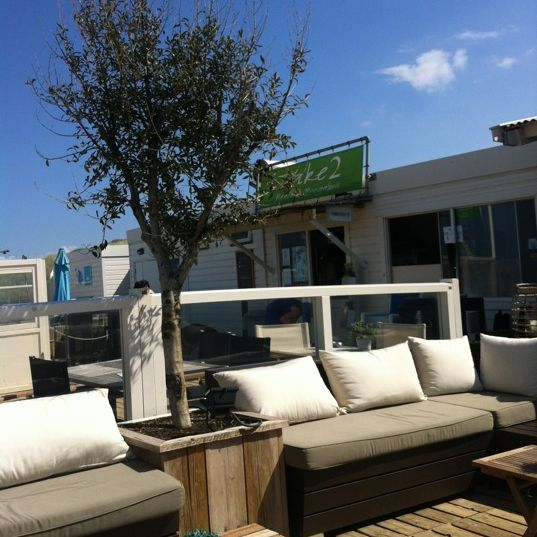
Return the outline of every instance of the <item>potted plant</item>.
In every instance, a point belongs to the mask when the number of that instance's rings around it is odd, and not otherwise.
[[[373,338],[377,335],[377,328],[375,324],[369,323],[365,321],[356,321],[351,325],[351,329],[352,335],[355,340],[357,348],[360,350],[371,350]]]
[[[216,533],[201,529],[196,529],[187,533],[186,533],[184,537],[218,537],[220,536]]]
[[[357,283],[356,274],[352,263],[348,262],[346,262],[344,268],[344,274],[341,281],[342,285],[352,285]]]

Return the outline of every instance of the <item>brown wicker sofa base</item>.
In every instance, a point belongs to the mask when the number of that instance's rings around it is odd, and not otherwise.
[[[287,466],[286,472],[291,536],[307,536],[332,530],[371,519],[464,491],[469,488],[475,475],[471,461],[486,454],[491,441],[492,433],[486,433],[463,439],[395,454],[321,470],[303,470]]]
[[[471,461],[497,450],[497,439],[520,424],[535,424],[536,412],[535,401],[522,396],[485,392],[435,397],[422,402],[370,410],[361,413],[296,425],[284,430],[284,446],[291,535],[303,537],[341,528],[463,492],[469,488],[476,473]],[[335,461],[348,457],[340,463],[330,464],[330,457]],[[335,445],[335,451],[329,452],[327,447]],[[352,441],[347,444],[343,441],[347,436]]]
[[[305,537],[334,530],[464,492],[470,487],[477,473],[471,462],[497,449],[496,436],[518,424],[531,422],[537,419],[536,401],[524,396],[490,392],[477,392],[432,397],[427,401],[374,409],[317,421],[295,424],[283,430],[283,435],[290,533],[291,537]],[[206,373],[208,386],[215,385],[211,375]],[[402,439],[392,441],[391,436]],[[363,439],[366,446],[359,446]],[[376,443],[378,439],[386,445]]]

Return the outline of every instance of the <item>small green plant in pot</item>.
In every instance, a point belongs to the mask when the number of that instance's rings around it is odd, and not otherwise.
[[[219,537],[219,534],[205,530],[201,529],[196,529],[186,534],[185,537]]]
[[[372,341],[377,333],[377,329],[376,325],[363,321],[356,321],[351,325],[351,329],[352,335],[355,340],[357,348],[360,350],[371,350],[372,345]]]

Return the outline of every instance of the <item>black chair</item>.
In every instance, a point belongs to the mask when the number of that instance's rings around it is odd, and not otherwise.
[[[259,362],[263,362],[271,360],[270,353],[270,338],[263,338],[243,336],[237,336],[232,334],[215,332],[205,332],[200,334],[198,354],[198,359],[208,364],[221,365],[239,365]]]
[[[34,397],[41,397],[65,394],[70,392],[70,386],[67,365],[67,361],[55,361],[42,359],[31,356],[29,357],[32,380]]]

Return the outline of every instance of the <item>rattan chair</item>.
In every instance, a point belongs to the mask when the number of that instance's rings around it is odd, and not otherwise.
[[[399,323],[387,323],[377,322],[378,330],[376,337],[376,348],[383,348],[406,342],[409,336],[426,339],[426,324],[424,323],[413,324]]]
[[[312,349],[310,343],[308,323],[293,323],[291,324],[267,325],[255,325],[255,333],[256,337],[270,337],[270,350],[272,355],[280,355],[283,357],[304,356],[312,353]]]

